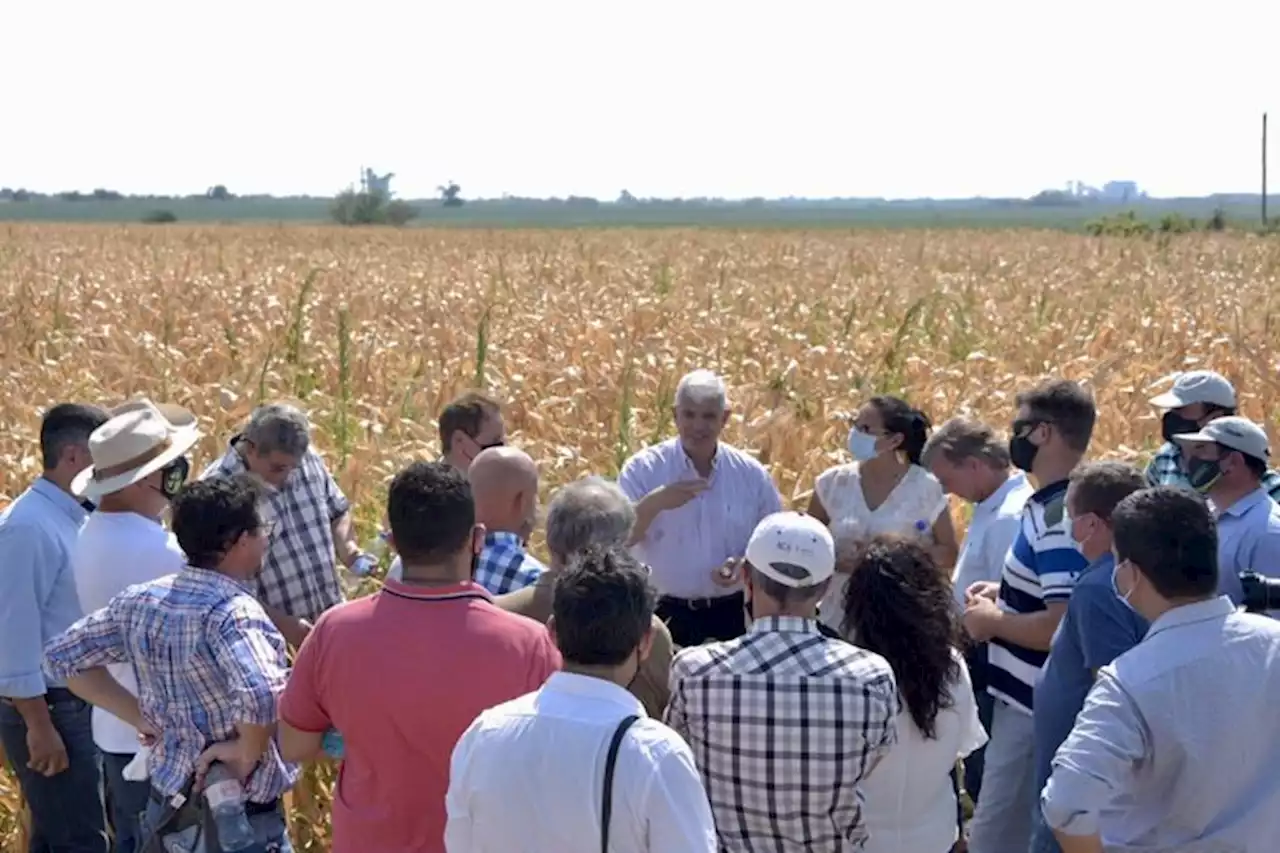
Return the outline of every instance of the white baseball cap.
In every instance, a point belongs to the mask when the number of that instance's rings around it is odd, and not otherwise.
[[[796,588],[815,586],[829,579],[834,574],[835,552],[833,539],[826,526],[811,516],[792,511],[772,513],[762,519],[753,532],[747,546],[745,556],[751,567],[781,584]]]
[[[1174,409],[1197,403],[1204,403],[1223,408],[1235,408],[1237,404],[1235,389],[1225,377],[1213,371],[1199,370],[1181,373],[1168,391],[1149,400],[1152,406],[1165,409]]]
[[[1196,433],[1177,434],[1173,436],[1175,441],[1194,443],[1215,443],[1265,462],[1269,456],[1269,445],[1267,436],[1262,428],[1245,418],[1236,416],[1226,416],[1208,422]]]

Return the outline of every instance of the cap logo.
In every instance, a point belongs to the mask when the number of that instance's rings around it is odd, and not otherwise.
[[[795,564],[784,562],[772,562],[768,565],[775,571],[793,580],[801,581],[810,578],[810,572],[805,568]]]

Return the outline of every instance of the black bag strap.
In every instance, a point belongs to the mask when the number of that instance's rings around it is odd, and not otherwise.
[[[612,793],[614,777],[619,749],[628,729],[639,719],[639,715],[632,715],[623,719],[614,731],[608,751],[605,768],[603,788],[601,843],[601,853],[608,853],[609,831],[612,807]]]

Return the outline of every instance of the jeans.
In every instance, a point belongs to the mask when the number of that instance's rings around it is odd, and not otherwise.
[[[55,776],[47,777],[28,768],[27,727],[21,715],[10,702],[0,702],[0,739],[31,813],[32,822],[28,853],[109,853],[104,804],[102,760],[92,737],[90,705],[61,689],[50,693],[49,711],[53,724],[61,737],[68,756],[68,768]]]
[[[992,730],[992,721],[994,698],[987,690],[987,651],[988,647],[985,643],[973,647],[966,656],[966,660],[973,685],[979,720],[990,737]],[[985,745],[964,758],[964,786],[970,798],[976,806],[980,796],[986,749]]]
[[[1034,785],[1034,742],[1032,716],[998,699],[994,706],[992,728],[985,759],[982,794],[970,824],[969,849],[972,853],[1027,853],[1032,831],[1031,820],[1038,795]]]
[[[1052,831],[1048,826],[1040,810],[1039,799],[1037,798],[1036,808],[1033,817],[1033,827],[1029,850],[1029,853],[1063,853]]]
[[[288,827],[282,810],[278,809],[274,812],[251,815],[250,822],[255,831],[256,843],[241,853],[294,853],[288,834]],[[140,824],[143,842],[148,841],[156,825],[165,813],[166,807],[149,794],[147,805]]]
[[[141,846],[139,821],[148,804],[150,789],[149,781],[134,782],[123,779],[123,770],[134,758],[134,754],[120,754],[103,752],[105,776],[115,840],[114,853],[137,853]]]

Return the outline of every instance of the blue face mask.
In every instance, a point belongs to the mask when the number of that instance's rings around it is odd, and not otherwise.
[[[876,437],[854,428],[849,433],[847,446],[854,458],[860,461],[868,461],[879,455],[876,446]]]
[[[1119,588],[1117,577],[1117,573],[1119,568],[1122,563],[1117,562],[1113,569],[1111,577],[1111,584],[1114,592],[1124,605],[1136,614],[1136,610],[1129,600],[1134,590],[1132,587],[1128,593],[1122,593]]]

